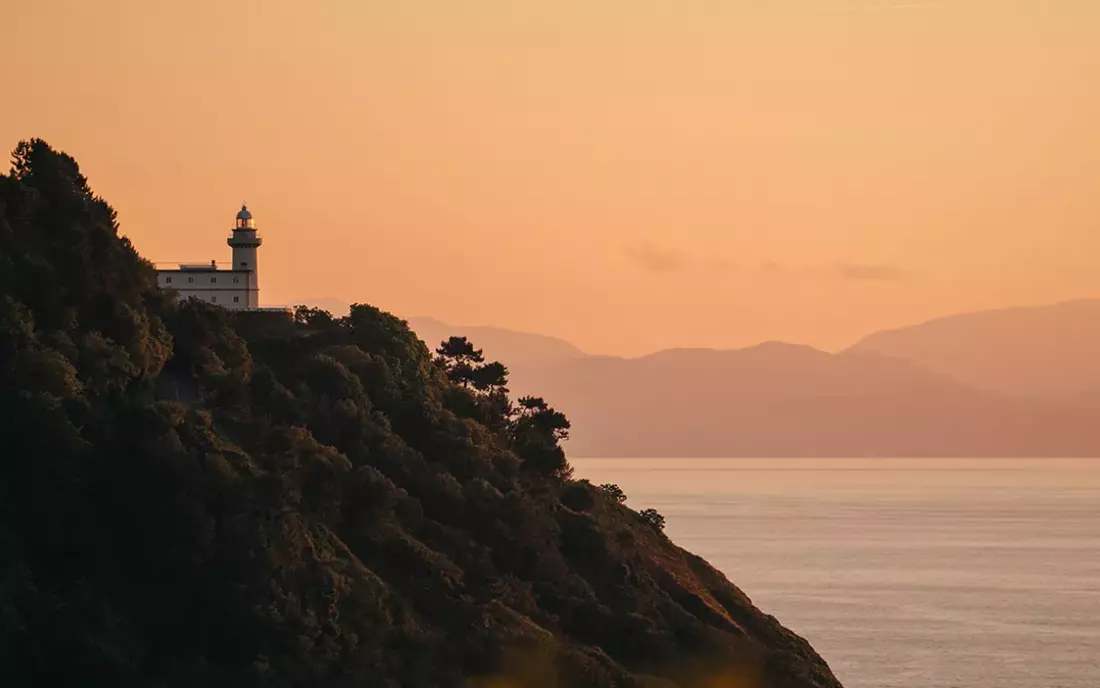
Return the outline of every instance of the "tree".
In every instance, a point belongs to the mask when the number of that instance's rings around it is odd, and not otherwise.
[[[551,407],[540,397],[527,396],[519,399],[517,403],[515,425],[517,429],[532,429],[549,441],[556,443],[568,439],[570,423],[564,414]]]
[[[299,305],[294,308],[294,322],[311,327],[315,327],[326,328],[336,325],[336,320],[331,313],[325,310],[304,305]]]
[[[642,521],[657,531],[663,531],[665,527],[665,519],[659,512],[652,508],[648,508],[640,511],[638,514]]]
[[[470,374],[470,382],[476,390],[487,393],[491,395],[499,391],[507,392],[508,370],[501,362],[491,362],[474,368]]]
[[[542,398],[529,396],[519,399],[512,411],[510,426],[511,448],[524,460],[525,464],[541,473],[566,478],[572,474],[572,470],[559,443],[568,438],[570,423],[564,414],[549,406]]]
[[[483,354],[481,349],[475,349],[472,343],[465,337],[453,336],[441,343],[436,350],[437,357],[436,361],[447,373],[450,380],[456,384],[460,384],[464,387],[470,387],[475,371],[475,365],[483,362]]]
[[[603,494],[614,502],[620,504],[624,503],[626,501],[627,497],[623,490],[616,484],[609,484],[601,484],[598,488]]]

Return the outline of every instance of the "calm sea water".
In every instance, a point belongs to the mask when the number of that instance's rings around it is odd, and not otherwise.
[[[707,559],[747,593],[757,605],[809,640],[848,688],[1100,688],[1100,460],[819,460],[573,459],[579,477],[620,484],[634,508],[654,507],[667,517],[667,532],[675,542]]]

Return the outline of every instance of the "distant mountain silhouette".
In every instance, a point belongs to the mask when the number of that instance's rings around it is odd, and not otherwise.
[[[478,348],[482,348],[487,359],[502,361],[511,369],[550,365],[587,356],[581,349],[561,339],[545,335],[533,334],[486,326],[456,326],[428,317],[414,317],[407,320],[410,328],[433,350],[444,340],[452,336],[467,336]]]
[[[772,342],[741,350],[673,349],[638,358],[589,355],[563,339],[487,326],[456,326],[428,317],[411,317],[409,325],[432,349],[452,335],[466,336],[492,360],[500,360],[510,368],[513,395],[537,394],[567,413],[575,426],[567,449],[575,456],[1100,456],[1100,300],[1085,300],[1038,308],[1017,308],[953,316],[920,325],[870,335],[845,352],[833,355],[810,347]],[[324,299],[306,302],[333,309]]]
[[[931,371],[943,374],[974,387],[1026,396],[1070,399],[1075,398],[1100,398],[1100,300],[1079,300],[1044,307],[1014,308],[950,316],[914,326],[869,335],[849,350],[854,353],[874,353],[911,361]]]
[[[548,367],[514,370],[512,388],[519,394],[536,391],[567,413],[575,425],[568,448],[576,456],[756,456],[1061,456],[1100,455],[1100,425],[1092,414],[1068,405],[1028,400],[976,389],[902,360],[854,353],[830,354],[803,346],[769,343],[739,351],[671,350],[636,359],[592,357],[567,361]]]

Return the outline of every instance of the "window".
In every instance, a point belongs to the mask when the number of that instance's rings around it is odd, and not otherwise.
[[[233,300],[235,303],[239,303],[239,297],[234,295]]]
[[[239,283],[239,277],[234,277],[233,280],[234,283]]]
[[[194,279],[192,277],[188,277],[188,281],[189,283],[193,283]]]
[[[166,283],[172,283],[172,277],[166,277]]]
[[[211,298],[211,302],[213,303],[217,303],[217,296],[212,296]]]
[[[210,279],[211,283],[216,283],[216,277],[211,277]]]
[[[248,265],[248,263],[242,261],[240,264],[241,267],[247,267]]]

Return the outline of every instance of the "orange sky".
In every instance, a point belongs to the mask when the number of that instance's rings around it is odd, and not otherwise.
[[[295,1],[0,0],[7,84],[0,112],[0,144],[36,135],[76,156],[95,188],[118,209],[124,231],[150,260],[197,261],[229,257],[224,241],[242,198],[250,203],[266,243],[261,250],[264,302],[290,303],[317,296],[369,302],[397,313],[557,334],[592,352],[636,354],[671,346],[733,347],[774,338],[837,349],[869,331],[963,310],[1100,295],[1100,2],[1089,0],[346,0]]]

